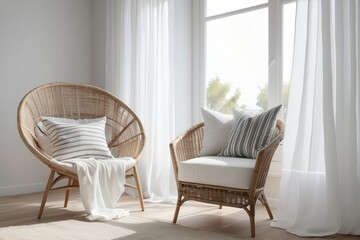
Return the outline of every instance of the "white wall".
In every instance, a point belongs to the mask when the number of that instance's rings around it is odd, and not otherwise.
[[[92,59],[91,57],[92,65],[92,84],[105,89],[105,77],[106,77],[105,73],[106,61],[106,13],[107,9],[106,4],[107,1],[103,0],[92,0],[92,33],[91,37],[92,53]]]
[[[86,83],[90,83],[91,79],[91,0],[0,0],[0,110],[1,114],[0,135],[0,195],[9,195],[28,192],[43,191],[49,172],[48,168],[33,156],[22,142],[17,131],[16,118],[18,104],[25,93],[37,86],[48,82],[63,81]]]

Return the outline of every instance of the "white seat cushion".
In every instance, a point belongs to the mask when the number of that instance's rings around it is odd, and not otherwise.
[[[197,183],[209,185],[213,185],[234,188],[249,189],[251,180],[252,173],[254,169],[256,161],[255,159],[243,158],[230,157],[212,156],[204,156],[180,162],[178,166],[178,177],[180,181]]]

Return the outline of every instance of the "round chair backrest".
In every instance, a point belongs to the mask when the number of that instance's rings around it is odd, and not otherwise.
[[[52,83],[43,85],[32,90],[24,96],[18,107],[17,123],[19,132],[22,139],[31,152],[47,165],[51,165],[50,157],[42,151],[38,144],[38,141],[35,134],[35,129],[36,125],[40,120],[41,116],[57,117],[75,119],[88,119],[102,117],[107,117],[106,127],[111,135],[108,144],[111,151],[114,157],[132,157],[137,160],[141,157],[144,149],[145,140],[145,136],[142,124],[134,112],[120,100],[113,95],[106,91],[94,86],[68,83]]]

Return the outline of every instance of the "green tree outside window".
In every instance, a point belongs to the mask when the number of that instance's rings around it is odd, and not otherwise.
[[[259,87],[260,92],[259,93],[257,97],[257,100],[256,105],[262,109],[263,110],[267,110],[268,108],[268,84],[267,84],[262,87]],[[283,103],[282,110],[283,108],[283,115],[285,119],[286,117],[286,116],[288,108],[288,103],[290,86],[290,82],[285,82],[283,86],[283,93],[282,97]]]
[[[237,102],[241,94],[240,90],[237,88],[234,93],[234,94],[229,97],[228,96],[231,89],[231,85],[228,83],[222,83],[218,75],[216,77],[210,80],[206,91],[207,104],[207,108],[220,112],[227,114],[232,114],[233,109],[236,108],[245,108],[245,105],[238,105]]]
[[[232,114],[233,108],[238,108],[242,109],[246,108],[246,105],[238,105],[238,100],[241,95],[239,88],[236,89],[234,93],[230,96],[231,85],[228,83],[222,83],[218,75],[216,77],[210,80],[207,87],[206,92],[207,108],[220,112],[227,114]],[[259,92],[257,96],[256,104],[260,109],[264,111],[268,109],[268,83],[262,87],[259,87]],[[283,86],[283,115],[285,119],[286,117],[288,106],[288,99],[290,86],[290,82],[285,82]]]

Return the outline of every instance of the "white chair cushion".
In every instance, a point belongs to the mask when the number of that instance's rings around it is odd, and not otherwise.
[[[198,183],[200,184],[213,185],[234,188],[249,189],[250,187],[252,173],[254,169],[256,161],[255,159],[243,158],[230,157],[212,156],[204,156],[180,162],[178,166],[178,178],[180,181]]]

